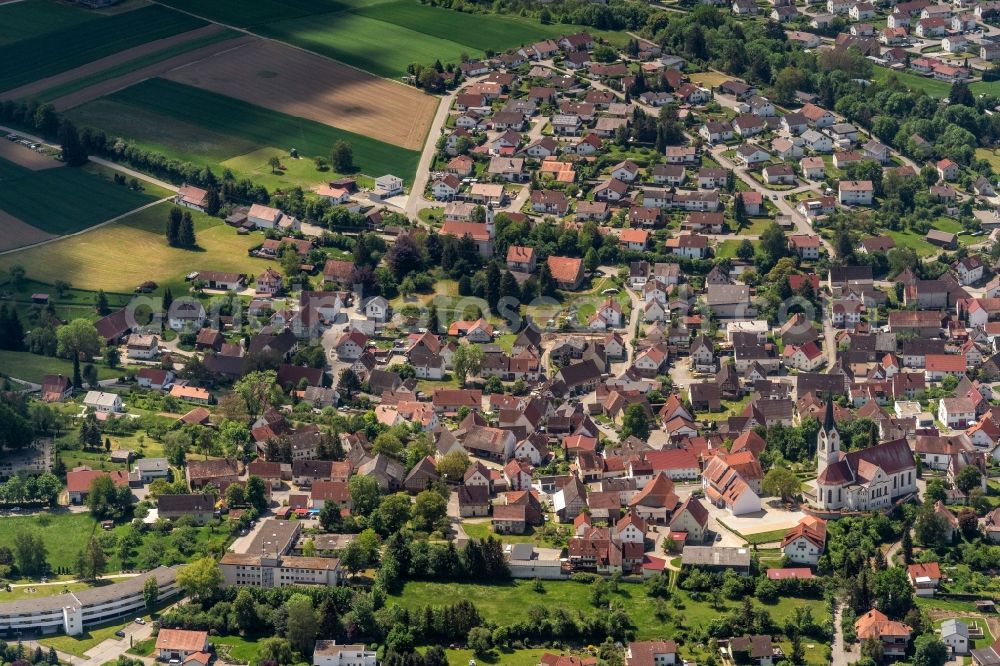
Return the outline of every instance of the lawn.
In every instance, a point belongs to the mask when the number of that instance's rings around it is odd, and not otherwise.
[[[0,46],[0,61],[7,64],[0,72],[0,90],[8,90],[33,81],[53,75],[148,42],[195,29],[207,25],[204,21],[160,5],[152,5],[111,16],[95,18],[81,23],[72,23]],[[50,10],[41,10],[46,16]]]
[[[285,155],[294,147],[303,157],[328,156],[333,145],[339,140],[347,141],[353,146],[355,166],[363,173],[375,176],[392,173],[412,182],[420,153],[320,123],[280,113],[208,91],[155,77],[68,112],[78,124],[97,127],[114,136],[120,136],[174,158],[204,165],[211,165],[264,148],[280,150]],[[324,179],[320,176],[310,180],[316,183]],[[240,175],[252,175],[251,168]]]
[[[561,607],[574,615],[578,610],[590,615],[600,612],[590,604],[590,585],[569,581],[542,581],[544,592],[534,592],[532,581],[514,581],[504,585],[490,585],[426,582],[408,582],[401,593],[388,597],[388,603],[398,604],[412,611],[429,603],[436,604],[452,603],[459,599],[467,599],[475,605],[485,620],[505,624],[525,620],[531,607],[541,605],[551,611]],[[621,602],[637,628],[638,640],[676,636],[678,620],[686,627],[704,626],[721,614],[707,603],[692,601],[687,593],[677,590],[673,594],[683,600],[684,608],[677,610],[667,622],[657,619],[655,600],[647,595],[645,586],[640,584],[620,584],[620,592],[611,594],[611,602]],[[794,612],[796,606],[809,606],[818,622],[822,623],[828,615],[826,606],[821,599],[800,599],[786,598],[774,605],[764,606],[779,625]],[[740,602],[726,601],[726,612],[739,607]]]
[[[259,234],[239,235],[221,220],[192,210],[199,250],[187,250],[168,247],[162,232],[171,204],[166,202],[136,213],[105,227],[43,246],[0,257],[0,269],[19,263],[27,267],[30,277],[49,283],[57,279],[67,280],[78,288],[130,292],[145,280],[153,280],[162,287],[170,286],[175,296],[186,291],[185,275],[196,270],[231,271],[250,274],[259,273],[274,262],[248,256],[247,249],[263,241]],[[113,253],[102,251],[109,247],[116,249]]]
[[[39,355],[28,352],[17,352],[0,350],[0,374],[35,383],[40,383],[45,374],[61,374],[71,377],[73,370],[70,360]],[[114,370],[99,363],[95,363],[99,379],[110,379],[122,375],[122,369]]]
[[[29,531],[40,536],[47,547],[49,564],[53,568],[73,568],[77,554],[86,544],[97,528],[97,521],[87,513],[56,512],[58,513],[43,513],[30,516],[11,516],[0,520],[0,543],[11,544],[16,534],[21,530]]]
[[[504,543],[530,543],[544,545],[540,537],[535,536],[534,532],[522,535],[499,535],[494,533],[491,524],[488,520],[480,522],[473,522],[463,521],[462,526],[467,535],[473,539],[482,540],[494,535]]]
[[[131,190],[85,168],[56,168],[33,171],[0,158],[0,209],[44,231],[57,235],[73,233],[118,216],[152,201],[153,197],[144,192]]]
[[[96,14],[66,3],[58,3],[51,0],[26,0],[22,2],[0,5],[0,46],[42,35],[50,32],[73,27],[89,21],[100,20]]]
[[[83,89],[195,50],[219,42],[232,39],[240,34],[235,31],[227,30],[220,31],[197,39],[189,40],[146,55],[128,61],[47,89],[36,96],[40,101],[49,102]]]
[[[256,639],[249,639],[238,636],[211,636],[210,641],[211,645],[215,647],[217,653],[227,654],[231,661],[241,663],[250,663],[255,659],[257,652],[257,643]]]
[[[561,650],[553,649],[549,650],[543,649],[530,649],[506,651],[502,652],[494,651],[491,655],[484,657],[476,656],[472,650],[450,649],[445,649],[446,655],[450,666],[466,666],[471,663],[492,664],[501,664],[505,666],[537,666],[541,661],[542,654],[550,653],[561,654]]]
[[[997,153],[996,149],[978,148],[975,151],[975,158],[978,160],[987,160],[995,170],[1000,170],[1000,154]]]
[[[874,67],[873,79],[880,83],[885,84],[893,78],[905,87],[914,90],[922,90],[932,97],[941,98],[946,97],[950,94],[951,84],[933,79],[903,72],[891,71],[881,67]],[[974,91],[977,83],[969,87]]]
[[[111,624],[98,627],[92,627],[81,634],[73,636],[60,635],[56,636],[39,638],[37,642],[44,646],[54,648],[58,651],[68,653],[86,660],[86,652],[105,640],[116,639],[115,632],[127,625],[129,621],[119,621]],[[123,643],[125,639],[118,639]]]
[[[0,589],[0,602],[21,601],[46,597],[53,596],[67,592],[74,592],[89,588],[90,585],[83,583],[67,583],[65,584],[39,584],[34,586],[20,585],[14,588],[9,592],[4,589]]]

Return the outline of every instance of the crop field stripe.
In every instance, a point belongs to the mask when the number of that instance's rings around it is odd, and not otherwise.
[[[357,134],[312,121],[298,118],[194,87],[158,78],[148,80],[109,96],[110,100],[153,111],[188,124],[202,127],[214,133],[232,136],[260,147],[296,148],[301,155],[308,157],[328,155],[336,140],[348,140],[354,149],[356,166],[364,173],[375,176],[393,172],[411,182],[419,159],[419,151],[404,149]]]
[[[140,69],[217,43],[235,39],[241,34],[233,30],[223,29],[214,33],[193,39],[138,57],[108,68],[44,90],[35,97],[44,102],[50,102],[93,85],[127,74]]]
[[[0,71],[0,90],[8,90],[148,42],[206,26],[204,21],[159,5],[151,5],[133,11],[97,19],[5,45],[0,48],[0,61],[5,65]]]
[[[152,201],[153,197],[110,182],[81,168],[67,168],[32,171],[0,158],[0,209],[28,224],[45,232],[58,235],[76,232],[120,215]]]

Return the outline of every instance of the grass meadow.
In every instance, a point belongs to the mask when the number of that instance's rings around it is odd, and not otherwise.
[[[54,29],[11,41],[0,47],[0,59],[6,66],[0,70],[0,90],[6,90],[53,75],[136,46],[204,26],[204,21],[160,5],[156,4],[107,17],[91,14],[93,18],[78,23],[67,22]],[[27,14],[18,15],[18,21],[28,21],[34,15],[43,21],[53,13],[47,2],[29,5]],[[5,15],[0,12],[0,25]]]
[[[73,233],[120,215],[155,200],[150,194],[118,185],[90,168],[62,168],[33,171],[0,158],[0,209],[42,230],[56,235]]]
[[[175,158],[205,165],[215,164],[268,147],[273,147],[286,153],[294,147],[303,157],[328,156],[333,145],[340,139],[350,142],[354,150],[356,167],[363,173],[376,176],[392,172],[411,182],[419,159],[419,153],[313,121],[298,118],[194,87],[157,78],[148,80],[68,112],[78,124],[101,128],[108,134],[134,140],[137,144]],[[326,177],[320,173],[315,183]]]
[[[91,20],[99,20],[98,15],[67,3],[58,3],[51,0],[25,0],[22,2],[6,4],[0,7],[0,47],[15,42],[29,39],[51,32],[74,27]]]
[[[175,296],[187,290],[182,276],[197,270],[217,270],[256,274],[273,263],[247,255],[248,248],[263,241],[259,234],[239,235],[221,220],[193,210],[198,248],[193,250],[168,247],[164,234],[167,216],[172,204],[165,202],[138,212],[119,221],[88,233],[0,257],[0,268],[8,268],[16,263],[27,267],[29,278],[47,283],[62,279],[81,289],[129,292],[146,280],[153,280],[161,287],[170,286]],[[103,251],[110,246],[115,252]]]

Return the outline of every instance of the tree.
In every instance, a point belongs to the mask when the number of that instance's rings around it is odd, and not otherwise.
[[[877,608],[891,618],[901,618],[913,605],[913,589],[910,583],[906,570],[900,567],[892,567],[876,573],[872,590]]]
[[[766,494],[774,496],[780,496],[786,502],[799,493],[801,489],[801,482],[796,474],[787,468],[775,466],[770,469],[766,474],[762,482],[762,489]]]
[[[333,146],[330,157],[330,161],[335,171],[342,173],[351,173],[354,169],[354,158],[352,145],[348,142],[339,139]]]
[[[202,601],[210,598],[223,582],[221,571],[214,558],[207,556],[196,560],[177,571],[176,580],[179,587],[184,590],[187,595]]]
[[[89,360],[100,351],[100,338],[95,326],[87,319],[75,319],[67,324],[59,327],[56,332],[57,340],[57,354],[65,358],[71,358],[75,357]]]
[[[557,284],[546,261],[542,263],[539,275],[538,286],[539,284],[539,293],[544,296],[552,297],[556,295]]]
[[[251,475],[247,478],[245,493],[246,502],[257,510],[258,514],[260,514],[267,510],[268,502],[266,494],[265,482],[259,476]]]
[[[241,634],[248,634],[256,630],[260,620],[256,608],[253,597],[247,588],[240,588],[233,603],[233,613],[235,623]]]
[[[180,244],[180,229],[183,218],[183,211],[178,206],[173,206],[168,213],[165,235],[168,243],[171,247],[178,247]],[[164,292],[163,303],[164,310],[169,309],[170,303],[166,302],[168,290]],[[172,295],[169,300],[172,302]]]
[[[107,297],[103,290],[98,290],[98,291],[95,297],[95,310],[100,315],[106,315],[109,311],[109,305]]]
[[[379,541],[375,531],[369,528],[363,531],[352,540],[343,553],[341,562],[348,571],[354,573],[378,565]]]
[[[267,664],[275,664],[282,666],[291,664],[296,660],[291,645],[287,639],[278,637],[262,638],[257,645],[257,663],[262,665]]]
[[[734,207],[733,216],[738,228],[741,229],[747,226],[750,221],[749,215],[746,209],[743,197],[738,195],[734,200]],[[744,239],[745,242],[749,243],[748,239]]]
[[[114,346],[105,348],[104,355],[105,364],[110,368],[116,368],[120,363],[121,357],[119,348]]]
[[[342,523],[342,518],[339,505],[334,502],[325,502],[319,513],[319,520],[321,528],[325,531],[333,533],[340,531]]]
[[[410,516],[410,501],[407,495],[400,493],[396,493],[383,498],[372,518],[372,524],[379,533],[386,537],[404,527]]]
[[[13,553],[19,571],[23,576],[31,578],[41,577],[48,571],[47,554],[47,549],[40,535],[23,531],[15,533],[13,543]]]
[[[441,527],[447,515],[447,500],[438,492],[431,490],[424,490],[416,496],[412,509],[412,516],[414,528],[422,531],[431,532]]]
[[[59,139],[62,151],[62,158],[66,164],[73,167],[77,167],[87,163],[89,158],[86,149],[80,140],[76,127],[68,120],[63,120],[59,127]]]
[[[311,597],[300,593],[291,596],[285,604],[287,613],[286,636],[293,648],[302,654],[310,654],[318,631],[318,620]]]
[[[226,506],[230,508],[245,506],[246,502],[246,495],[243,487],[239,484],[233,483],[226,488],[224,495]]]
[[[193,219],[190,211],[184,211],[182,217],[179,229],[179,233],[178,242],[179,246],[186,248],[192,248],[197,246]]]
[[[94,478],[90,484],[86,501],[91,514],[98,519],[117,519],[126,515],[131,505],[131,491],[127,486],[121,487],[116,486],[109,475],[103,475]]]
[[[488,656],[492,650],[492,635],[489,629],[482,627],[474,627],[469,630],[466,643],[468,648],[472,650],[476,656],[481,659]]]
[[[468,457],[464,452],[456,450],[448,453],[438,462],[437,467],[438,474],[444,479],[453,482],[459,482],[464,476],[465,472],[468,468],[470,461]]]
[[[788,248],[786,236],[782,228],[777,223],[770,223],[764,230],[760,238],[760,247],[768,261],[771,266],[788,253]]]
[[[279,157],[275,156],[271,156],[268,160],[268,166],[270,167],[272,174],[280,173],[281,168],[281,161]]]
[[[948,545],[947,540],[948,523],[946,519],[935,512],[931,504],[925,503],[921,508],[914,523],[914,535],[919,543],[927,547],[940,547]]]
[[[352,368],[348,367],[343,369],[338,380],[337,388],[340,394],[348,398],[354,393],[360,390],[361,383],[357,375]]]
[[[620,433],[621,438],[626,438],[630,436],[634,436],[644,441],[648,439],[650,431],[650,419],[645,406],[639,403],[634,403],[627,406],[623,416],[622,427]]]
[[[949,650],[942,641],[932,634],[925,634],[917,637],[914,644],[915,646],[913,661],[913,666],[943,666],[949,659]]]
[[[97,579],[106,566],[107,560],[105,553],[96,539],[92,537],[84,548],[78,553],[77,562],[77,574],[80,579],[93,581]]]
[[[502,276],[496,261],[489,263],[486,275],[486,301],[492,311],[497,312],[497,307],[501,294],[501,286]]]
[[[365,476],[355,475],[349,479],[349,489],[351,496],[354,512],[359,515],[364,516],[368,516],[372,514],[378,506],[380,501],[381,491],[376,480],[370,476]]]
[[[453,370],[460,383],[464,385],[468,376],[477,376],[481,370],[483,355],[482,347],[474,344],[465,344],[459,345],[453,355]]]
[[[737,249],[736,256],[743,261],[749,261],[753,259],[754,253],[754,248],[752,242],[747,239],[743,239]]]
[[[148,613],[152,614],[155,611],[158,599],[158,584],[155,577],[150,577],[146,579],[143,588],[143,598],[145,607]]]
[[[235,383],[232,390],[243,399],[248,414],[251,420],[255,420],[270,406],[275,387],[276,372],[268,370],[269,371],[254,371],[249,373]]]
[[[958,489],[967,495],[971,492],[973,488],[981,487],[982,483],[982,476],[980,470],[973,465],[965,465],[958,473],[955,477],[955,484]]]
[[[219,443],[226,458],[246,459],[251,455],[254,447],[250,431],[246,424],[235,420],[224,420],[219,429]]]

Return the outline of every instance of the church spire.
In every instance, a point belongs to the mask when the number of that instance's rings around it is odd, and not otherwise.
[[[835,428],[835,423],[833,413],[833,398],[830,394],[826,403],[826,410],[823,425],[823,429],[828,432]]]

